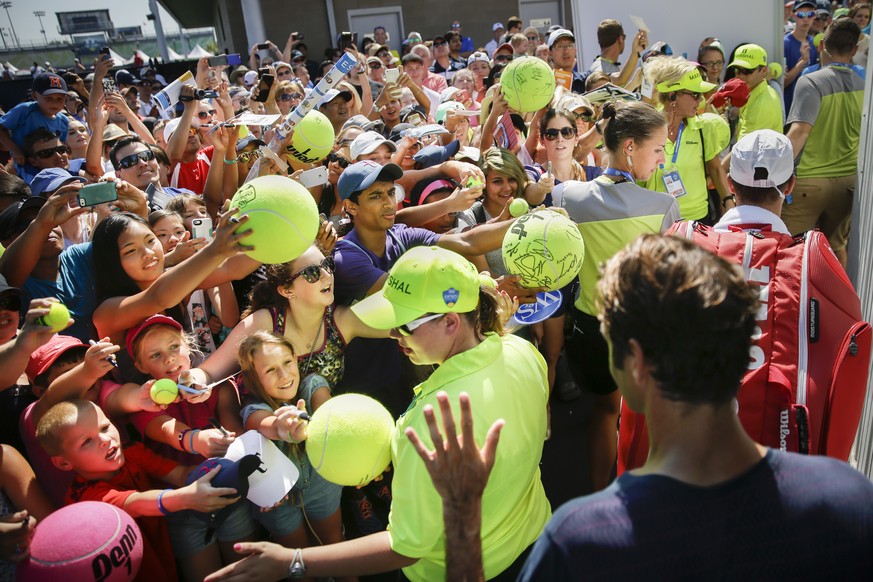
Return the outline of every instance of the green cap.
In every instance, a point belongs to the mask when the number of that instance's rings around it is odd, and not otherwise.
[[[477,307],[479,299],[480,277],[474,265],[457,253],[437,247],[414,247],[402,255],[389,272],[388,279],[381,290],[351,307],[352,311],[367,325],[375,329],[392,329],[408,323],[430,313],[468,313]]]
[[[658,84],[656,88],[661,93],[668,93],[685,90],[697,93],[708,93],[718,85],[704,81],[698,69],[694,67],[676,81],[666,81]]]
[[[753,70],[759,67],[767,65],[767,53],[761,46],[754,44],[747,44],[739,46],[734,54],[734,59],[727,67],[738,67],[749,70]]]

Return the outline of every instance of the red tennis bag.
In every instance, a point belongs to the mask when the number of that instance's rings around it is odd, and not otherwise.
[[[760,286],[761,304],[748,368],[738,393],[739,417],[747,433],[759,443],[772,448],[808,454],[819,454],[847,460],[858,428],[866,391],[871,349],[871,326],[861,319],[860,300],[823,234],[817,229],[795,237],[771,231],[770,225],[740,225],[727,232],[716,232],[709,227],[693,222],[679,222],[667,233],[686,238],[717,255],[742,266],[746,279]],[[618,450],[618,473],[641,466],[647,459],[649,446],[644,416],[633,412],[622,403]]]

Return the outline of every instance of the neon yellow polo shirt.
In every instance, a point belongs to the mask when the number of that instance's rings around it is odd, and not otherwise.
[[[766,82],[761,82],[758,86],[751,90],[748,101],[740,110],[737,128],[737,142],[746,135],[757,130],[770,129],[783,134],[783,104],[775,90]]]
[[[470,395],[477,443],[481,446],[492,423],[501,418],[506,420],[496,455],[496,461],[483,495],[481,538],[485,577],[490,579],[506,569],[540,534],[551,516],[550,504],[542,486],[539,467],[546,430],[547,370],[544,359],[533,345],[517,336],[489,334],[477,347],[450,358],[433,373],[429,379],[415,388],[415,397],[409,409],[398,421],[392,444],[394,471],[392,490],[393,497],[388,527],[392,549],[402,555],[419,559],[417,563],[402,570],[412,582],[432,582],[446,579],[445,552],[445,533],[442,502],[420,457],[405,435],[405,428],[413,427],[428,447],[433,447],[423,412],[424,405],[431,404],[438,410],[437,391],[447,391],[456,420],[460,418],[458,395],[465,391]]]
[[[677,198],[682,220],[697,220],[708,215],[709,203],[706,181],[705,162],[714,158],[727,147],[730,140],[730,129],[728,124],[721,116],[710,113],[705,113],[687,120],[682,132],[678,153],[676,154],[676,144],[668,140],[665,145],[665,163],[663,169],[659,168],[645,183],[639,183],[647,189],[660,192],[667,192],[663,177],[664,173],[677,169],[687,194]],[[674,166],[673,159],[675,153],[676,161]]]

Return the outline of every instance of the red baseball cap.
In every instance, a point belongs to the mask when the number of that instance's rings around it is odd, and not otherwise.
[[[88,347],[77,338],[71,336],[56,334],[45,344],[40,347],[31,354],[25,372],[28,379],[32,386],[34,379],[48,370],[62,354],[70,349],[78,347]]]
[[[157,314],[149,317],[136,326],[128,330],[126,334],[125,341],[126,348],[131,357],[135,359],[133,344],[137,337],[150,327],[157,324],[167,325],[182,331],[182,325],[174,319],[164,315]]]
[[[729,97],[733,106],[737,107],[741,107],[745,105],[749,98],[750,90],[746,82],[738,78],[734,78],[721,85],[712,98],[712,105],[718,108],[722,107]]]

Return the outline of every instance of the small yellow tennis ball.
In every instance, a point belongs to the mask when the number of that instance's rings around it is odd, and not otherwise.
[[[58,332],[66,328],[70,318],[70,314],[66,306],[61,303],[52,303],[49,309],[49,313],[45,316],[39,317],[36,321],[37,324],[50,327],[53,332]]]
[[[465,184],[465,188],[473,188],[478,186],[483,185],[483,182],[475,176],[470,176],[467,180]]]
[[[150,390],[151,399],[156,403],[162,405],[167,405],[175,401],[179,393],[179,390],[177,384],[171,380],[166,378],[155,381]]]
[[[509,212],[512,217],[518,217],[523,215],[527,213],[529,209],[529,205],[525,200],[520,198],[516,198],[510,203]]]

